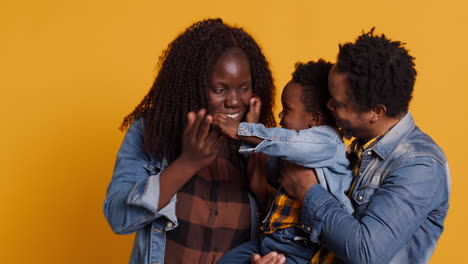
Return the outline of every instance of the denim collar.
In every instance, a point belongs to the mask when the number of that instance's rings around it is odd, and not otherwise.
[[[387,158],[401,142],[402,140],[414,130],[415,126],[414,121],[412,116],[409,111],[376,145],[372,149],[373,153],[374,152],[383,159]]]

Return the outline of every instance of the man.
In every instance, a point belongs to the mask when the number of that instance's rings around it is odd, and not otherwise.
[[[315,177],[307,177],[314,174],[313,170],[291,165],[282,171],[282,183],[289,195],[303,201],[302,214],[302,222],[304,229],[309,231],[311,241],[323,243],[336,257],[333,263],[428,263],[443,230],[444,222],[448,210],[449,188],[449,173],[446,159],[442,151],[433,140],[416,126],[408,110],[416,75],[413,59],[400,41],[392,41],[383,35],[377,36],[371,31],[358,37],[355,43],[348,43],[341,45],[336,65],[332,69],[329,75],[329,90],[332,96],[328,105],[344,135],[356,138],[348,148],[348,154],[353,172],[354,180],[349,193],[355,212],[351,215],[324,189],[318,184]]]

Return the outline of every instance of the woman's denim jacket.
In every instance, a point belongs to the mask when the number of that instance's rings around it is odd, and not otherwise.
[[[444,221],[447,213],[450,188],[449,172],[446,159],[443,152],[430,137],[416,127],[411,114],[407,113],[373,148],[364,152],[358,178],[352,200],[355,210],[354,215],[351,215],[340,207],[338,202],[324,189],[318,184],[311,187],[304,198],[302,212],[302,223],[312,229],[311,240],[322,242],[341,259],[338,263],[406,263],[410,264],[428,263],[444,227]]]
[[[175,194],[165,207],[158,211],[157,208],[160,189],[160,172],[169,165],[163,160],[157,160],[143,150],[143,120],[139,119],[131,125],[126,134],[117,156],[113,177],[108,187],[107,194],[104,204],[104,214],[114,232],[118,234],[128,234],[136,232],[133,249],[129,263],[136,264],[164,263],[164,259],[166,236],[166,231],[172,230],[178,226],[175,208],[177,199]],[[256,205],[253,197],[249,195],[252,211],[252,223],[251,232],[252,236],[256,236],[258,227]]]
[[[299,131],[277,127],[273,128],[265,128],[263,124],[247,123],[240,123],[237,134],[241,136],[254,136],[265,140],[254,147],[243,145],[240,151],[242,153],[260,152],[270,156],[278,157],[280,158],[302,166],[315,169],[319,183],[335,197],[350,214],[354,211],[353,207],[347,195],[352,179],[352,173],[349,167],[349,162],[346,157],[345,146],[340,136],[335,128],[326,125],[318,126]]]

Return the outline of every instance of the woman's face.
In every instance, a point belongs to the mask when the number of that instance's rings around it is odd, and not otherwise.
[[[252,81],[249,61],[247,55],[240,49],[230,49],[223,53],[215,64],[210,77],[208,97],[209,100],[208,113],[222,113],[229,117],[238,121],[241,121],[248,110],[249,102],[253,95],[252,86]]]

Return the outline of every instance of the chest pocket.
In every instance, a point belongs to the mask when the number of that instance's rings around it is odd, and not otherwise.
[[[364,186],[354,191],[353,195],[353,199],[356,204],[361,205],[368,203],[370,199],[375,192],[377,190],[378,186]]]
[[[359,184],[359,187],[354,191],[353,196],[353,200],[357,205],[362,206],[368,203],[376,191],[380,186],[384,178],[382,171],[377,170],[372,170],[372,168],[369,168],[369,172],[365,173],[364,177]]]

